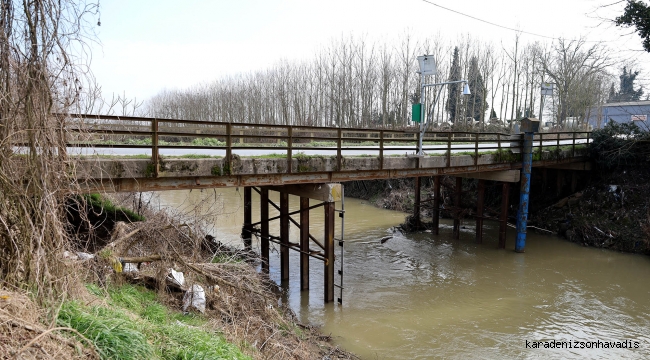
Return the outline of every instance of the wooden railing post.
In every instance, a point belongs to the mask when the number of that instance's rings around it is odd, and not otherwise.
[[[158,127],[159,129],[158,119],[154,118],[152,121],[152,153],[153,171],[153,175],[156,179],[159,175],[159,164],[158,133]]]
[[[450,167],[451,148],[451,143],[452,133],[450,132],[448,133],[447,146],[447,152],[446,167]]]
[[[556,162],[560,163],[559,162],[560,158],[560,151],[561,153],[560,144],[560,140],[561,134],[559,133],[557,133],[556,146],[557,146],[556,153]]]
[[[383,170],[384,157],[384,131],[382,130],[380,130],[379,137],[380,135],[379,146],[380,144],[379,155],[379,169],[382,170]]]
[[[342,129],[338,127],[337,134],[337,171],[341,171],[342,169],[342,149],[341,151],[342,143]]]
[[[288,126],[287,130],[288,134],[287,145],[287,173],[291,173],[292,171],[292,145],[293,147],[292,138],[292,127]]]
[[[476,133],[475,136],[475,150],[474,165],[477,166],[478,164],[478,159],[479,137],[479,133]]]
[[[226,157],[227,171],[223,171],[228,174],[226,175],[231,175],[233,174],[232,163],[232,124],[227,122],[226,127]]]
[[[499,155],[502,156],[501,151],[501,142],[500,135],[501,134],[497,133],[498,150]]]
[[[575,145],[576,137],[576,133],[575,130],[572,134],[572,157],[575,157]]]

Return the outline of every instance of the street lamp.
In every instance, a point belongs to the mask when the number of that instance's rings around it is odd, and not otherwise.
[[[425,82],[425,76],[430,75],[436,75],[437,71],[434,58],[432,55],[418,56],[419,68],[421,69],[417,72],[421,75],[421,100],[419,105],[420,115],[419,119],[420,127],[420,134],[418,144],[417,155],[425,155],[422,149],[423,145],[423,138],[427,130],[431,123],[430,119],[427,119],[425,115],[425,106],[426,101],[425,92],[425,87],[434,87],[439,86],[438,94],[434,99],[432,110],[434,109],[440,96],[441,92],[445,85],[451,84],[464,83],[462,95],[471,95],[467,80],[450,81],[441,83],[427,84]]]

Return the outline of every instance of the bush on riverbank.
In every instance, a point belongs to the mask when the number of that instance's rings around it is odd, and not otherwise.
[[[640,128],[634,123],[619,123],[611,122],[604,128],[592,132],[594,141],[590,149],[590,157],[598,167],[593,173],[593,178],[584,190],[545,209],[536,216],[535,221],[542,226],[554,231],[570,240],[584,245],[621,251],[650,254],[650,186],[650,132]]]
[[[609,172],[602,174],[591,182],[584,190],[560,201],[536,214],[534,221],[537,225],[555,232],[571,241],[590,246],[620,251],[650,254],[650,185],[650,168],[619,168],[614,172]]]

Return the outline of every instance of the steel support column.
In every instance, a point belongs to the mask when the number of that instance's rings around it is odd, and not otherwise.
[[[517,237],[515,245],[515,251],[522,253],[525,251],[525,245],[527,229],[527,223],[529,200],[530,184],[532,165],[532,157],[533,159],[532,149],[534,132],[524,132],[522,158],[522,173],[521,180],[520,197],[517,220]]]
[[[325,214],[324,221],[324,252],[325,256],[324,269],[324,299],[325,303],[334,301],[334,265],[335,260],[334,251],[335,211],[335,202],[329,202],[324,204],[324,210]]]
[[[419,177],[415,177],[414,180],[415,185],[414,194],[414,209],[413,213],[414,219],[414,223],[418,230],[421,226],[420,213],[421,209],[420,202],[421,178]]]
[[[300,197],[300,249],[302,252],[300,255],[300,278],[301,290],[309,290],[309,240],[309,198],[305,197]]]
[[[261,264],[262,272],[268,274],[269,272],[269,209],[268,192],[268,188],[262,187],[260,190],[260,231],[261,241],[260,239],[261,247]]]
[[[245,250],[249,251],[252,250],[252,229],[251,225],[252,221],[252,191],[251,187],[244,187],[244,222],[242,232],[242,237],[244,244]]]
[[[578,183],[578,178],[577,173],[579,173],[575,170],[571,170],[571,194],[574,194],[576,191]]]
[[[280,192],[280,239],[281,245],[280,249],[281,267],[281,280],[289,280],[289,214],[289,193]]]
[[[462,178],[456,176],[456,185],[454,199],[455,212],[454,216],[453,225],[453,238],[458,239],[460,235],[460,208],[461,204],[462,182]]]
[[[507,227],[507,214],[509,199],[509,190],[510,184],[505,181],[502,185],[502,195],[501,212],[499,222],[499,248],[505,248],[506,243]]]
[[[484,206],[485,184],[485,180],[481,179],[478,182],[477,206],[476,229],[476,240],[478,243],[482,243],[483,235],[483,214]]]
[[[435,236],[439,234],[439,229],[440,207],[440,176],[434,176],[434,197],[433,204],[432,219],[432,223],[433,227],[432,232]]]

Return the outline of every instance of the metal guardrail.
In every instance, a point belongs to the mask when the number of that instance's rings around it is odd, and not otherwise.
[[[172,119],[77,114],[66,114],[68,129],[72,135],[67,147],[74,147],[151,149],[152,162],[156,164],[154,174],[157,178],[161,149],[205,149],[225,151],[225,160],[228,168],[232,169],[233,154],[242,149],[285,151],[288,165],[301,151],[312,150],[335,153],[337,168],[340,169],[344,150],[355,150],[376,153],[379,160],[379,170],[383,170],[385,152],[415,151],[420,135],[418,131],[406,131],[386,129],[341,128],[218,122]],[[440,132],[430,131],[424,134],[424,144],[423,151],[446,156],[446,166],[450,166],[452,153],[467,155],[473,155],[475,166],[480,153],[505,151],[520,152],[522,147],[522,136],[503,133],[465,132],[450,131]],[[571,155],[575,156],[576,145],[591,143],[590,132],[577,132],[535,133],[534,146],[541,153],[546,149],[559,149],[563,146],[571,146]],[[291,173],[292,169],[289,165],[286,170]],[[118,138],[106,140],[106,136]]]

